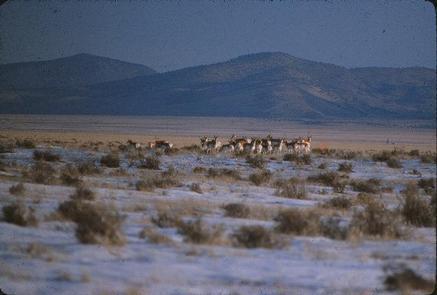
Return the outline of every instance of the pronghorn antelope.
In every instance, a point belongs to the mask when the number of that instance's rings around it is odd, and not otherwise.
[[[229,144],[223,144],[220,149],[220,152],[234,152],[235,150],[235,146],[231,143],[227,143]]]
[[[229,141],[229,143],[233,145],[236,151],[238,152],[249,151],[249,145],[252,143],[252,139],[250,138],[240,137],[242,138],[235,138],[237,137],[233,134]]]
[[[141,148],[141,144],[136,142],[133,142],[133,141],[129,139],[127,142],[127,146],[130,147],[134,147],[135,149],[139,149]]]
[[[217,136],[214,136],[213,140],[205,136],[201,138],[200,138],[202,149],[206,151],[207,153],[211,153],[212,151],[216,151],[220,149],[221,145],[222,145],[220,141],[217,140]]]
[[[173,146],[173,144],[165,140],[157,140],[153,142],[149,142],[148,145],[149,148],[160,149],[171,149]]]
[[[280,153],[284,148],[285,142],[285,138],[279,138],[281,139],[273,138],[272,138],[270,134],[267,137],[267,139],[269,139],[271,143],[272,148],[272,152],[274,152],[276,151]]]
[[[262,139],[261,142],[263,149],[265,153],[272,153],[272,143],[270,139],[268,138],[266,139]]]
[[[263,144],[263,140],[261,139],[255,139],[251,142],[253,142],[253,146],[252,149],[254,153],[261,154],[263,151],[264,146]]]

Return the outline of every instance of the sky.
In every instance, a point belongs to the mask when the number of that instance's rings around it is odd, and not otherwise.
[[[376,0],[345,0],[319,1],[315,0],[265,1],[226,0],[208,1],[97,0],[10,0],[0,7],[0,63],[46,60],[82,53],[94,54],[146,65],[160,72],[169,71],[185,67],[224,61],[242,55],[259,52],[276,51],[284,52],[301,58],[349,67],[379,66],[394,67],[423,66],[435,69],[436,57],[436,25],[434,8],[431,3],[417,0],[394,0],[390,1]]]

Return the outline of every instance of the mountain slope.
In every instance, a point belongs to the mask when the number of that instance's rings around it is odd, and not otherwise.
[[[0,65],[0,89],[48,88],[51,87],[75,87],[110,81],[133,78],[134,77],[153,74],[157,73],[152,69],[142,65],[129,63],[113,59],[86,54],[79,54],[73,56],[47,61],[16,63]]]
[[[90,85],[81,88],[67,87],[56,89],[21,90],[9,95],[0,94],[1,112],[24,113],[110,114],[119,115],[170,115],[193,116],[239,116],[269,118],[330,120],[331,119],[357,119],[368,120],[373,118],[388,119],[433,119],[435,115],[435,74],[433,70],[424,68],[406,68],[402,69],[370,68],[349,69],[335,65],[304,60],[282,53],[260,53],[239,57],[222,63],[193,67],[170,72]]]

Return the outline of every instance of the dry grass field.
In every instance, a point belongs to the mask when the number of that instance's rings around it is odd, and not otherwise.
[[[1,116],[0,136],[0,288],[8,294],[362,294],[429,294],[435,285],[436,263],[435,211],[436,207],[436,162],[434,130],[420,129],[411,132],[398,128],[340,125],[316,126],[285,122],[270,122],[248,119],[237,122],[232,119],[121,118]],[[290,137],[311,134],[313,138],[313,151],[307,156],[282,153],[265,154],[257,157],[230,153],[205,153],[198,145],[198,136],[216,134],[225,139],[233,133],[251,136],[269,134]],[[126,145],[128,139],[144,143],[157,138],[169,140],[176,144],[172,150],[139,149]],[[168,127],[159,128],[167,119]]]

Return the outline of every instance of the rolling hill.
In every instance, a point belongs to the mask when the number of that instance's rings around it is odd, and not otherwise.
[[[140,75],[108,82],[82,83],[80,87],[72,85],[34,89],[24,88],[12,92],[0,87],[0,113],[96,114],[129,115],[225,116],[237,116],[299,120],[306,119],[323,120],[356,119],[360,120],[383,119],[410,119],[435,120],[436,75],[434,70],[425,68],[359,68],[349,69],[344,67],[301,59],[284,53],[259,53],[239,57],[222,63],[192,67],[170,72]],[[29,81],[28,85],[33,85],[34,81]]]

